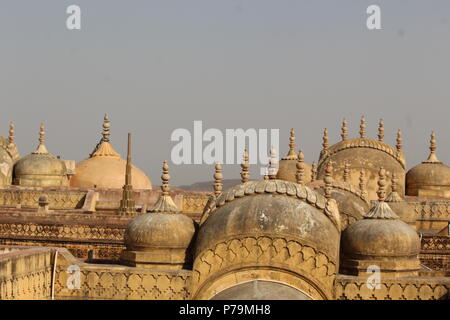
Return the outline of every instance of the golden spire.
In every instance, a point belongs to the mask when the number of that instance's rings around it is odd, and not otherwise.
[[[436,146],[436,136],[434,131],[432,131],[430,141],[430,145],[429,150],[430,148],[430,153],[428,159],[423,163],[440,163],[435,153],[437,147]]]
[[[361,138],[365,138],[366,134],[366,125],[365,118],[363,115],[361,118],[360,125],[360,129],[359,133]]]
[[[289,151],[286,157],[282,158],[284,159],[289,160],[296,160],[298,157],[297,153],[295,151],[295,132],[293,128],[292,127],[290,131],[290,135],[289,142],[290,140],[289,147]]]
[[[125,173],[125,183],[123,187],[123,191],[122,198],[120,202],[119,215],[131,216],[136,214],[135,203],[133,199],[132,176],[131,178],[132,173],[131,168],[131,133],[128,133],[127,156],[126,168]]]
[[[297,183],[300,184],[304,184],[304,161],[304,155],[302,150],[301,149],[299,150],[298,159],[296,164],[297,172],[296,170],[296,175]]]
[[[155,204],[150,211],[152,213],[176,213],[180,212],[180,211],[169,194],[170,188],[169,182],[170,178],[169,171],[169,166],[166,160],[164,160],[162,168],[162,173],[161,177],[162,181],[161,190],[162,191],[161,195]]]
[[[105,142],[109,142],[110,132],[110,123],[107,112],[104,116],[103,127],[102,134],[102,138],[101,140]]]
[[[250,175],[249,170],[249,157],[248,152],[246,147],[244,150],[243,158],[243,162],[241,164],[241,182],[244,183],[248,182],[249,180]]]
[[[384,137],[384,122],[381,118],[379,122],[378,133],[378,139],[379,141],[383,141]]]
[[[348,161],[346,161],[344,167],[343,180],[345,183],[349,183],[350,164]]]
[[[45,145],[45,129],[44,124],[41,123],[40,127],[39,136],[39,144],[37,148],[33,153],[34,154],[47,154],[49,153]]]
[[[213,175],[215,181],[214,186],[214,193],[216,197],[220,195],[222,193],[223,185],[222,181],[223,177],[222,172],[222,166],[220,163],[216,163],[215,167],[215,171],[214,176]]]
[[[9,129],[8,144],[10,145],[14,144],[15,137],[14,134],[14,124],[11,120],[9,124]]]
[[[331,192],[333,180],[332,176],[333,170],[332,162],[330,161],[328,161],[328,162],[325,169],[324,184],[324,195],[327,200],[331,199]]]
[[[388,204],[385,202],[386,198],[386,189],[385,191],[386,183],[386,173],[385,168],[381,167],[378,173],[379,178],[378,183],[378,189],[377,193],[378,197],[378,201],[374,205],[367,214],[364,215],[364,218],[369,219],[398,219],[398,217],[393,211]]]
[[[378,189],[377,193],[378,197],[378,201],[382,202],[385,201],[386,197],[386,172],[384,168],[382,167],[381,167],[378,173],[379,178],[378,183]]]
[[[328,130],[329,129],[325,128],[323,134],[323,144],[322,142],[323,149],[327,149],[329,147],[328,138]]]
[[[398,129],[397,133],[396,144],[396,148],[398,152],[401,152],[402,150],[402,143],[403,139],[402,138],[402,134],[400,129]]]
[[[368,193],[366,187],[365,173],[364,169],[361,169],[359,179],[359,186],[361,197],[364,197],[362,198],[367,199]]]
[[[347,139],[347,133],[348,129],[347,128],[347,122],[345,118],[344,118],[342,122],[341,135],[342,141],[348,140]]]
[[[312,164],[311,173],[311,181],[315,181],[316,180],[317,170],[317,166],[315,162],[315,160]]]

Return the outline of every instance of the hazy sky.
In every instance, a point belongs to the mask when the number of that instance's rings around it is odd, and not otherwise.
[[[360,115],[364,114],[368,122],[368,135],[375,137],[378,118],[384,118],[387,142],[394,144],[396,128],[402,128],[408,168],[427,158],[430,130],[437,132],[439,159],[450,164],[449,132],[450,100],[450,1],[377,1],[223,0],[121,1],[1,0],[0,5],[0,76],[1,134],[7,134],[9,120],[15,120],[17,142],[22,156],[35,150],[40,121],[46,124],[48,150],[66,159],[82,160],[93,150],[100,136],[103,113],[108,112],[111,122],[111,139],[118,152],[125,154],[126,132],[132,131],[134,144],[133,157],[135,164],[146,172],[155,184],[159,184],[162,160],[169,159],[174,143],[169,140],[175,128],[193,129],[193,120],[202,120],[204,128],[280,128],[282,155],[287,152],[289,128],[295,128],[307,161],[317,160],[321,145],[323,127],[329,127],[331,143],[338,141],[342,116],[348,119],[350,136],[357,135]],[[213,168],[199,165],[171,165],[172,184],[186,184],[211,178]],[[72,4],[80,5],[82,12],[82,28],[79,32],[66,30],[66,7]],[[381,6],[382,30],[369,31],[366,27],[366,9],[371,3]],[[238,166],[224,166],[224,178],[238,178]]]

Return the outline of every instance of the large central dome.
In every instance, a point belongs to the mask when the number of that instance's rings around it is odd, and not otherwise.
[[[123,187],[125,180],[126,161],[121,158],[120,154],[115,151],[109,140],[109,131],[110,123],[106,114],[103,126],[103,138],[89,158],[79,162],[76,166],[76,173],[71,180],[71,186],[82,188],[106,188],[119,189]],[[151,182],[144,172],[132,165],[132,183],[133,189],[152,189]]]

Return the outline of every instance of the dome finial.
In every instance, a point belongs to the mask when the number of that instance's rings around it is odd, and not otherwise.
[[[402,150],[402,143],[403,139],[402,138],[402,134],[400,129],[398,129],[397,133],[396,144],[396,148],[398,152],[401,152]]]
[[[348,136],[347,132],[348,130],[347,126],[347,122],[345,118],[344,118],[342,122],[341,135],[342,141],[343,141],[347,140],[347,136]]]
[[[105,112],[103,124],[102,137],[102,141],[107,142],[109,142],[110,132],[110,123],[107,112],[106,114]]]
[[[37,154],[47,154],[48,152],[45,145],[45,128],[43,123],[41,123],[39,133],[39,144],[37,149],[32,153]]]
[[[359,135],[360,133],[360,138],[365,138],[366,134],[366,125],[365,118],[363,115],[361,118],[360,124],[360,128]]]
[[[379,123],[378,132],[378,139],[379,141],[383,141],[384,137],[384,123],[383,119],[380,119]]]
[[[267,171],[269,179],[276,179],[276,177],[278,170],[278,160],[277,151],[275,147],[273,145],[270,150],[269,157],[268,169]]]
[[[434,131],[432,131],[430,141],[430,148],[429,146],[430,153],[428,159],[425,161],[423,162],[428,163],[440,163],[435,153],[436,149],[437,149],[436,144],[436,136]]]
[[[332,176],[333,172],[333,166],[331,161],[328,161],[328,162],[325,169],[324,186],[324,195],[327,200],[331,199],[331,192],[333,180]]]
[[[215,171],[214,176],[213,176],[215,181],[214,186],[214,193],[216,196],[216,197],[220,195],[222,193],[223,185],[222,181],[223,177],[222,172],[222,166],[220,163],[216,163],[215,166]]]
[[[323,144],[322,142],[323,149],[327,149],[329,147],[328,136],[328,130],[329,129],[325,128],[323,134]]]
[[[304,170],[305,172],[304,165],[304,155],[302,149],[300,149],[298,155],[298,159],[296,164],[296,168],[297,170],[296,175],[297,183],[300,184],[304,184]]]
[[[161,191],[162,191],[161,195],[153,207],[148,212],[155,213],[177,213],[180,211],[174,202],[172,198],[169,193],[170,189],[169,181],[170,179],[168,162],[165,159],[163,162],[161,180],[162,180]]]
[[[344,167],[343,179],[344,183],[349,183],[350,164],[348,161],[346,161]]]
[[[387,198],[386,197],[386,202],[398,202],[402,201],[402,199],[400,195],[398,193],[398,179],[397,174],[393,173],[392,172],[391,183],[391,192]]]
[[[383,202],[385,201],[386,197],[386,188],[385,190],[386,184],[386,172],[384,168],[382,167],[381,167],[378,173],[378,178],[379,176],[378,183],[378,189],[377,193],[378,197],[378,201]]]
[[[311,171],[311,181],[315,181],[316,180],[317,170],[317,166],[315,162],[315,160],[312,164]]]
[[[244,150],[243,158],[243,162],[241,164],[241,182],[244,183],[248,182],[249,180],[250,175],[249,172],[249,155],[246,147]]]
[[[296,160],[298,157],[297,153],[295,151],[295,132],[293,128],[292,127],[290,131],[289,146],[289,151],[287,155],[284,159],[291,160]]]
[[[9,126],[9,130],[8,143],[9,145],[14,144],[15,137],[14,134],[14,123],[11,121],[10,120]]]
[[[364,169],[361,169],[359,179],[359,186],[361,197],[364,197],[362,198],[367,199],[368,194],[366,186],[365,173]]]
[[[123,194],[120,203],[119,211],[119,215],[131,216],[136,214],[135,203],[133,199],[133,195],[131,166],[131,133],[128,133],[127,150],[127,158],[125,174],[125,183],[123,187]]]

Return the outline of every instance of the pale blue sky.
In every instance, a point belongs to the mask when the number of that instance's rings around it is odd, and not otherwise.
[[[348,118],[350,135],[356,135],[360,116],[365,113],[368,123],[368,134],[375,137],[377,122],[381,116],[385,121],[387,141],[394,143],[397,127],[404,132],[404,145],[409,167],[426,158],[430,130],[436,130],[438,141],[438,157],[445,162],[450,163],[448,120],[450,115],[450,1],[359,1],[241,0],[117,1],[3,0],[0,4],[1,71],[0,78],[1,131],[7,135],[7,121],[15,120],[17,142],[23,156],[36,148],[39,122],[45,122],[47,129],[47,145],[50,151],[67,159],[83,160],[92,150],[100,137],[103,113],[108,111],[112,124],[112,141],[117,150],[124,154],[127,131],[132,131],[134,140],[134,162],[148,174],[155,184],[159,184],[161,161],[169,158],[171,149],[170,134],[176,128],[192,129],[194,120],[203,120],[204,128],[279,128],[281,132],[281,155],[286,153],[289,128],[294,127],[309,162],[317,159],[321,146],[321,134],[325,126],[329,128],[331,142],[338,141],[341,118]],[[173,185],[211,179],[212,167],[192,166],[171,167]],[[66,6],[76,4],[82,8],[82,31],[68,31],[65,26]],[[366,30],[366,9],[371,4],[381,5],[383,30],[371,31]],[[237,178],[238,167],[226,166],[223,171],[226,178]]]

